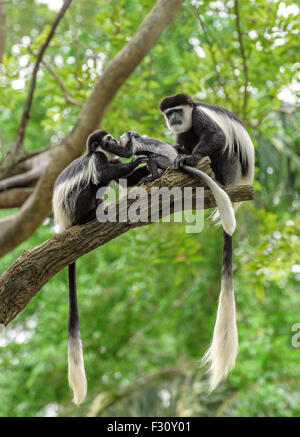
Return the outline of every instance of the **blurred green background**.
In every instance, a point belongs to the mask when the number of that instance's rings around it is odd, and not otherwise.
[[[184,91],[203,101],[225,107],[244,119],[256,148],[256,199],[243,205],[237,216],[238,228],[234,236],[234,274],[240,347],[236,367],[216,391],[208,395],[207,376],[199,364],[212,336],[220,284],[222,229],[213,227],[207,218],[203,233],[187,234],[183,223],[159,223],[133,230],[78,260],[78,283],[81,327],[88,384],[88,399],[78,408],[72,404],[67,378],[67,270],[63,271],[50,280],[6,330],[6,343],[2,335],[0,346],[0,416],[75,416],[80,415],[127,416],[300,416],[300,340],[293,340],[293,325],[300,322],[299,282],[300,278],[299,209],[300,165],[300,63],[300,6],[292,1],[261,0],[237,2],[244,56],[241,51],[234,1],[187,1],[150,52],[117,94],[100,125],[117,137],[128,128],[172,141],[157,106],[164,96]],[[88,1],[74,0],[61,23],[43,59],[57,72],[72,98],[84,103],[97,78],[112,58],[137,29],[142,19],[156,2],[150,0]],[[35,58],[29,52],[27,46],[37,51],[62,2],[41,0],[5,0],[8,30],[0,90],[0,143],[2,157],[14,139]],[[28,151],[56,145],[69,131],[76,121],[80,108],[67,103],[53,76],[42,65],[24,145]],[[52,222],[49,218],[30,239],[0,260],[1,273],[26,249],[40,244],[53,235]],[[1,210],[0,216],[12,214],[12,210]],[[245,78],[248,83],[245,96]]]

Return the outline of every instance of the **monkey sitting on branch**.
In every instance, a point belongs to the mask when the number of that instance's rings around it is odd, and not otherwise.
[[[117,182],[120,178],[127,179],[127,186],[136,185],[139,180],[148,173],[146,166],[136,169],[141,163],[145,162],[145,157],[138,157],[128,163],[122,163],[113,151],[118,144],[117,140],[105,131],[99,130],[91,134],[87,141],[87,154],[74,161],[59,175],[54,185],[53,202],[54,221],[62,231],[72,226],[85,223],[96,218],[96,209],[99,202],[96,195],[99,188],[106,188],[113,181]],[[73,391],[75,404],[80,404],[86,398],[87,387],[82,348],[77,300],[75,261],[68,266],[69,292],[68,352],[68,374],[69,384]]]
[[[170,165],[175,169],[180,169],[200,176],[207,184],[214,194],[223,227],[223,246],[221,287],[217,315],[212,342],[203,359],[204,363],[210,363],[210,391],[214,390],[220,382],[234,365],[238,349],[238,339],[232,269],[232,234],[236,226],[234,214],[230,200],[225,192],[207,175],[192,167],[203,157],[208,156],[217,181],[225,187],[247,184],[252,184],[254,175],[254,147],[249,135],[241,120],[232,113],[221,107],[193,101],[191,97],[185,94],[179,94],[162,100],[159,107],[165,118],[168,128],[177,135],[175,147],[158,139],[139,135],[136,131],[127,131],[121,136],[119,144],[121,149],[120,156],[130,156],[134,154],[148,155],[148,166],[151,176],[146,175],[140,182],[148,182],[160,176],[165,169]]]

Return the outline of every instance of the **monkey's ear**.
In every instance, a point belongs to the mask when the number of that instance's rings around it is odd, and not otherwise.
[[[193,106],[194,103],[192,98],[188,98],[187,101],[187,103],[191,106]]]

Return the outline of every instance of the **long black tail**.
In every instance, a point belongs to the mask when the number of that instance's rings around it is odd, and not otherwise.
[[[219,301],[217,315],[212,342],[203,359],[204,363],[210,363],[209,374],[210,372],[210,391],[214,390],[223,378],[225,378],[229,371],[234,365],[236,359],[238,348],[238,336],[236,324],[236,313],[234,293],[232,269],[232,237],[223,230],[223,247],[222,268],[221,289],[219,297]]]
[[[198,176],[204,180],[213,193],[220,215],[221,220],[224,231],[226,231],[227,234],[232,235],[235,229],[236,225],[235,216],[231,201],[227,193],[209,176],[205,173],[200,170],[190,166],[182,165],[181,168],[190,173]]]
[[[84,365],[82,346],[80,330],[78,307],[77,300],[76,277],[76,267],[75,262],[68,266],[69,290],[69,310],[68,333],[68,374],[69,384],[73,391],[74,396],[73,401],[77,405],[84,401],[87,391],[87,384]]]

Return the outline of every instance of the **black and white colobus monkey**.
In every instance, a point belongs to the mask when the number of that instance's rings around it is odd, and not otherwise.
[[[135,131],[129,130],[124,133],[120,138],[119,145],[122,150],[118,153],[122,156],[128,157],[141,154],[148,157],[147,164],[150,172],[150,176],[145,176],[140,180],[139,184],[149,182],[161,176],[164,170],[174,165],[178,154],[175,148],[169,144],[156,138],[141,135]],[[230,235],[234,232],[236,224],[235,217],[230,198],[227,194],[210,176],[198,169],[182,164],[181,168],[186,172],[194,174],[204,180],[213,193],[215,198],[224,230]]]
[[[135,185],[147,172],[144,167],[136,168],[140,163],[145,162],[145,157],[139,157],[128,163],[122,163],[113,152],[114,148],[118,146],[118,141],[105,131],[99,129],[89,136],[87,142],[87,154],[74,161],[59,175],[54,185],[53,202],[54,221],[62,231],[74,225],[85,223],[96,218],[96,209],[101,199],[97,202],[96,195],[98,188],[107,187],[113,180],[118,181],[119,178],[126,178],[129,186]],[[79,404],[86,398],[87,386],[84,364],[80,331],[77,298],[75,261],[69,267],[69,311],[68,334],[68,374],[69,384],[73,391],[75,404]]]
[[[254,175],[254,149],[253,144],[241,120],[232,113],[218,106],[196,102],[189,96],[184,93],[162,99],[159,107],[165,118],[168,128],[176,134],[176,149],[179,153],[174,164],[174,168],[179,168],[182,164],[194,166],[199,159],[205,156],[209,156],[211,160],[211,166],[215,174],[216,180],[226,187],[245,184],[252,184]],[[238,348],[238,337],[236,325],[234,291],[232,273],[232,237],[223,231],[223,249],[221,289],[215,327],[212,342],[203,360],[210,363],[210,387],[212,391],[226,375],[235,362]]]

